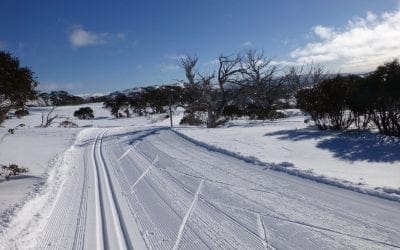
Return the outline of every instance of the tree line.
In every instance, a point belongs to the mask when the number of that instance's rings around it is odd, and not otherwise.
[[[400,136],[400,66],[399,61],[395,60],[378,67],[375,71],[363,76],[353,75],[344,76],[338,75],[321,81],[310,88],[305,88],[298,91],[297,96],[297,104],[300,109],[308,113],[319,129],[327,129],[344,130],[353,127],[360,129],[375,127],[383,134],[388,135]]]
[[[380,65],[375,71],[362,75],[329,75],[322,67],[313,65],[300,67],[281,67],[277,65],[261,51],[249,50],[230,56],[220,55],[217,60],[213,72],[199,72],[198,67],[199,57],[188,55],[180,60],[180,65],[185,75],[185,79],[178,82],[177,84],[143,88],[139,91],[132,92],[127,95],[120,94],[87,99],[71,95],[63,90],[39,94],[36,90],[38,83],[32,71],[27,67],[21,66],[19,59],[6,52],[0,51],[0,125],[10,110],[15,109],[16,116],[28,114],[25,106],[27,101],[39,97],[53,105],[64,105],[79,104],[95,101],[104,102],[104,107],[110,110],[111,114],[117,118],[161,113],[165,113],[168,105],[184,107],[185,111],[182,123],[195,125],[204,124],[211,128],[216,127],[230,119],[245,116],[251,119],[276,119],[284,116],[278,110],[296,106],[309,115],[319,129],[328,129],[343,130],[351,128],[366,129],[373,127],[378,129],[382,134],[400,136],[400,63],[396,60]]]
[[[115,117],[131,116],[131,112],[140,115],[163,113],[167,105],[181,106],[185,108],[185,115],[180,123],[194,125],[199,125],[203,124],[210,128],[216,127],[231,119],[245,116],[251,119],[275,119],[283,117],[279,110],[287,108],[296,107],[308,114],[320,130],[328,129],[343,130],[351,128],[365,129],[376,127],[382,134],[400,136],[400,69],[399,62],[395,60],[380,66],[373,72],[362,75],[354,75],[328,74],[323,67],[316,65],[297,67],[292,66],[282,67],[275,64],[261,52],[254,50],[248,50],[243,53],[232,56],[219,55],[214,71],[206,73],[198,71],[198,57],[188,55],[181,59],[180,64],[186,79],[179,81],[180,85],[170,86],[150,87],[127,97],[121,94],[103,104],[107,107]]]

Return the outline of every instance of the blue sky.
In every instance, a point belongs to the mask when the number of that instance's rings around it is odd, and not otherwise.
[[[254,0],[245,1],[233,0],[205,0],[135,1],[131,0],[119,1],[27,1],[1,0],[0,7],[2,14],[0,18],[0,49],[6,50],[19,57],[23,64],[31,67],[37,76],[42,90],[46,91],[64,89],[75,94],[84,93],[106,92],[125,89],[130,87],[173,82],[184,77],[177,65],[178,58],[184,53],[197,54],[200,58],[200,67],[204,70],[210,70],[216,57],[221,53],[232,54],[248,48],[261,49],[279,65],[298,65],[312,62],[326,65],[332,71],[350,71],[355,72],[369,70],[384,61],[400,55],[400,45],[397,45],[400,37],[400,2],[396,0],[338,0],[332,1],[310,0],[294,1],[284,0],[280,1]],[[395,39],[396,43],[386,43]]]

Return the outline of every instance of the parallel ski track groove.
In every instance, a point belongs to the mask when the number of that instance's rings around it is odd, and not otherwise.
[[[96,209],[96,235],[97,243],[101,245],[96,248],[100,249],[104,249],[109,245],[108,241],[106,225],[105,218],[105,213],[103,205],[103,200],[101,195],[102,191],[101,186],[99,180],[100,180],[100,176],[98,164],[96,154],[96,145],[97,147],[99,137],[102,132],[99,132],[96,137],[93,146],[92,159],[93,161],[95,174],[94,175],[95,197],[95,203],[98,205],[95,205]]]
[[[102,148],[103,142],[104,134],[106,134],[108,130],[105,130],[101,135],[99,147],[99,156],[102,163],[104,174],[105,172],[106,183],[106,187],[108,187],[107,191],[110,196],[110,200],[109,200],[111,207],[112,210],[115,210],[117,217],[114,216],[114,212],[113,214],[114,225],[118,227],[117,229],[116,227],[117,232],[122,231],[122,235],[119,235],[123,237],[123,238],[119,240],[124,242],[118,242],[122,245],[123,243],[122,248],[130,249],[134,249],[129,238],[129,236],[128,231],[124,222],[120,206],[116,197],[115,191],[111,181],[110,175],[103,153],[103,146]]]
[[[291,223],[293,223],[319,230],[325,231],[345,236],[367,241],[372,242],[376,244],[389,246],[391,247],[400,248],[399,245],[392,244],[381,241],[353,235],[348,233],[343,233],[327,228],[297,221],[292,220],[288,218],[283,218],[279,216],[259,213],[254,211],[254,213],[264,216],[270,217]],[[184,151],[176,146],[165,142],[166,141],[158,137],[158,141],[162,141],[165,144],[188,155],[189,153],[191,156],[190,150]],[[263,207],[268,208],[263,204],[261,204],[253,200],[238,194],[249,201],[254,202]],[[208,203],[212,206],[216,208],[212,203],[209,203],[207,198],[203,196],[198,197]],[[362,221],[356,217],[350,216],[346,216],[353,219]],[[251,230],[246,227],[251,233],[258,235]],[[212,166],[222,170],[219,166],[214,165]],[[223,211],[218,209],[223,213],[232,218],[231,216],[227,214]],[[231,174],[237,177],[242,178],[234,174]],[[185,164],[184,165],[191,169],[189,166]],[[236,207],[238,209],[242,209],[244,208]],[[157,147],[153,145],[153,147],[157,149]],[[183,186],[185,185],[179,181]],[[239,224],[241,223],[235,220]],[[198,160],[202,161],[200,158]],[[204,162],[208,164],[210,163]],[[297,197],[293,197],[297,199]],[[262,186],[264,185],[259,185]]]
[[[261,241],[263,241],[263,239],[255,232],[254,232],[246,226],[244,225],[239,221],[220,209],[209,202],[206,197],[199,195],[199,201],[202,201],[206,203],[210,208],[215,210],[219,212],[224,215],[238,225],[257,238]],[[172,180],[187,192],[193,195],[195,195],[195,193],[190,190],[187,186],[173,176],[167,171],[161,168],[158,168],[167,174],[171,180]],[[147,156],[142,152],[138,149],[137,149],[143,156],[147,158]],[[196,231],[195,229],[194,231],[192,227],[192,229],[195,233]]]
[[[155,193],[160,199],[162,201],[182,220],[183,218],[173,207],[159,192],[151,183],[150,181],[145,178],[143,178],[143,180]],[[141,156],[143,161],[152,162],[155,161],[150,159],[149,159],[147,155],[143,154],[138,148],[134,148],[134,152],[136,152]],[[194,234],[202,241],[204,245],[208,247],[209,249],[211,248],[205,240],[189,225],[186,226],[191,229]],[[158,165],[154,162],[154,166]],[[188,193],[192,194],[194,193],[190,192]],[[132,150],[129,152],[133,152]],[[135,167],[137,168],[136,164]],[[134,194],[133,192],[132,196]]]
[[[78,217],[76,234],[75,235],[73,245],[73,249],[82,249],[84,248],[85,240],[86,224],[87,214],[87,210],[88,188],[88,183],[87,179],[89,178],[89,169],[90,168],[86,167],[88,163],[86,157],[83,157],[84,161],[83,182],[83,184],[81,198]],[[84,151],[87,152],[87,149]]]
[[[197,155],[190,152],[190,150],[183,151],[181,148],[169,143],[161,138],[158,138],[158,140],[172,148],[185,154],[186,155],[193,155],[193,157],[197,156],[198,161],[204,162],[204,163],[214,167],[215,168],[220,169],[221,171],[241,179],[252,184],[256,184],[261,187],[264,188],[264,191],[255,189],[253,190],[258,191],[269,193],[268,188],[263,185],[258,183],[254,183],[243,178],[243,177],[233,173],[229,172],[228,172],[220,167],[219,166],[210,164],[204,161]],[[358,216],[354,215],[349,215],[345,213],[341,215],[343,216],[350,219],[351,219],[360,223],[364,224],[369,221],[364,220],[366,219],[364,218],[359,218]],[[181,137],[177,137],[188,144],[187,146],[195,149],[199,147],[191,142]],[[313,204],[313,206],[324,210],[328,210],[333,212],[337,211],[332,208],[324,206],[322,206],[318,204]],[[385,230],[389,229],[389,228],[378,224],[374,223],[373,222],[374,225],[379,226],[384,230]],[[299,197],[293,196],[289,197],[295,200],[302,201]],[[283,195],[289,196],[288,195],[283,193],[276,190],[275,191],[275,192]],[[231,157],[226,157],[228,161],[232,162]],[[393,232],[397,231],[393,228],[390,228],[390,229]],[[263,170],[263,174],[268,175],[270,175],[264,171]],[[192,168],[190,168],[194,171],[197,171]],[[261,170],[257,169],[255,169],[259,171]],[[260,205],[264,206],[265,205],[259,204]],[[187,166],[186,164],[182,163],[183,164]]]

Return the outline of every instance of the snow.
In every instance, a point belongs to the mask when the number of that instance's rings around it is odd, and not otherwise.
[[[30,114],[19,119],[15,118],[4,121],[0,130],[0,148],[0,164],[7,165],[13,163],[29,169],[28,173],[17,177],[13,177],[11,181],[6,181],[0,175],[0,225],[5,225],[13,214],[28,200],[37,195],[43,185],[48,178],[49,172],[55,165],[58,157],[74,143],[76,135],[85,128],[90,127],[133,126],[142,126],[159,122],[160,124],[169,125],[169,119],[165,120],[165,114],[146,117],[142,117],[115,119],[110,114],[110,112],[102,107],[102,103],[93,103],[81,105],[56,107],[53,113],[59,115],[57,123],[67,119],[77,124],[80,128],[58,128],[58,123],[49,128],[37,128],[41,124],[42,114],[46,114],[50,111],[52,107],[29,107]],[[79,120],[73,116],[74,111],[87,106],[91,107],[94,110],[95,120]],[[11,128],[16,128],[13,135],[6,131]],[[16,127],[22,123],[26,126],[20,127]]]
[[[109,248],[118,244],[120,249],[145,248],[163,249],[222,248],[349,248],[400,248],[400,203],[389,200],[400,201],[400,143],[398,139],[367,132],[346,133],[319,131],[303,122],[305,118],[298,110],[285,110],[290,117],[271,122],[240,120],[232,121],[224,127],[215,129],[181,126],[169,131],[169,121],[165,114],[143,117],[115,119],[98,103],[84,105],[57,107],[54,113],[79,125],[79,128],[58,128],[56,124],[48,128],[39,128],[42,112],[48,112],[51,107],[31,107],[29,116],[7,120],[0,131],[0,164],[14,163],[29,168],[29,173],[7,181],[0,181],[0,249]],[[73,117],[73,111],[86,106],[93,108],[96,119],[91,120],[79,120]],[[176,109],[174,117],[175,125],[183,116],[184,109]],[[6,131],[22,123],[27,126],[17,128],[13,136]]]
[[[253,162],[274,167],[278,170],[319,181],[373,194],[400,200],[400,139],[369,132],[341,132],[321,131],[304,123],[305,117],[296,112],[291,111],[291,117],[274,121],[256,121],[240,120],[228,123],[227,127],[212,129],[193,127],[179,127],[176,131],[196,141],[223,151],[227,151],[232,155],[243,157]]]
[[[90,128],[79,133],[76,141],[57,162],[50,172],[48,181],[39,195],[28,202],[0,234],[0,248],[30,248],[41,249],[80,248],[89,249],[114,247],[119,249],[144,248],[156,249],[231,248],[240,249],[285,248],[366,248],[383,249],[400,247],[400,230],[399,203],[364,195],[327,185],[316,183],[272,170],[260,170],[254,165],[220,153],[211,151],[182,138],[164,126],[138,127]]]

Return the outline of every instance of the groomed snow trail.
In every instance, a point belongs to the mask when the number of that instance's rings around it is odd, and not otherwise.
[[[0,235],[0,241],[7,239],[11,248],[64,249],[213,249],[316,249],[324,248],[395,249],[400,248],[400,203],[378,198],[268,170],[263,170],[256,166],[196,145],[165,128],[122,128],[102,129],[86,129],[79,136],[65,165],[69,166],[69,175],[62,175],[65,179],[49,201],[49,208],[43,210],[39,219],[35,213],[24,220],[16,218],[19,223],[37,221],[40,227],[33,230],[35,234],[21,236],[14,232],[15,238],[3,238],[7,231]],[[29,232],[35,226],[32,222],[16,227],[23,232]],[[7,248],[7,243],[1,242],[0,247]],[[29,243],[25,238],[34,240],[34,244]],[[10,230],[16,229],[11,223]]]

